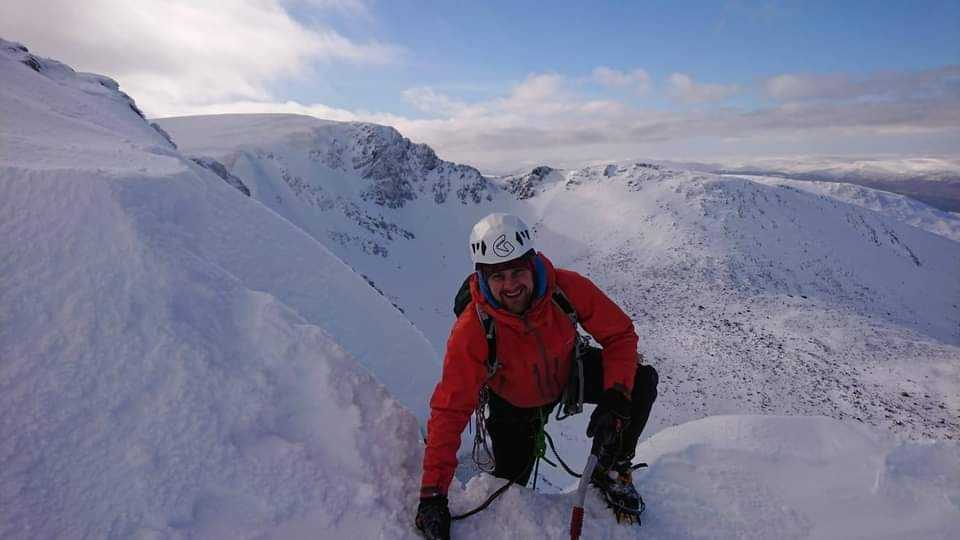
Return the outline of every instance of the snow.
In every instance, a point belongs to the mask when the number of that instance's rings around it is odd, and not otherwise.
[[[898,442],[867,428],[820,417],[716,416],[665,429],[639,446],[638,451],[650,465],[635,474],[636,484],[647,505],[641,529],[616,525],[608,509],[593,495],[588,498],[583,538],[953,538],[960,519],[960,457],[956,443]],[[453,528],[457,537],[495,538],[566,537],[573,494],[538,495],[527,489],[511,489],[496,504],[502,519],[469,519]],[[454,497],[453,513],[477,504],[503,481],[479,476]]]
[[[759,177],[775,177],[806,181],[855,184],[905,195],[933,206],[943,211],[956,212],[960,207],[960,159],[949,157],[888,156],[884,157],[798,157],[783,159],[726,160],[722,163],[684,163],[663,161],[657,162],[667,166],[688,170]]]
[[[3,508],[1,537],[244,537],[311,520],[315,523],[364,524],[360,530],[389,531],[391,524],[369,519],[391,507],[405,512],[417,487],[414,473],[392,477],[393,470],[419,468],[419,428],[438,359],[420,333],[339,259],[296,228],[175,152],[124,100],[85,95],[87,77],[70,78],[61,71],[52,79],[17,62],[3,41],[1,107],[12,121],[3,123],[0,162],[0,278],[6,285],[0,292],[0,408],[3,420],[0,441],[0,504]],[[38,130],[48,119],[59,127],[55,134]],[[380,371],[390,393],[367,370]],[[364,490],[377,497],[357,497]]]
[[[636,319],[643,353],[661,370],[661,395],[637,456],[651,465],[635,477],[648,506],[642,528],[619,526],[594,492],[587,499],[584,538],[952,538],[960,522],[960,448],[957,444],[960,376],[956,269],[960,242],[926,231],[951,218],[905,204],[870,210],[874,198],[788,189],[775,183],[628,164],[537,174],[515,182],[487,180],[470,168],[447,163],[388,128],[287,116],[229,116],[161,121],[180,149],[144,120],[113,80],[69,69],[0,39],[0,306],[0,538],[411,538],[422,455],[421,428],[449,323],[453,293],[468,268],[463,241],[473,221],[494,209],[519,212],[537,225],[540,246],[559,263],[593,276]],[[454,524],[455,538],[566,537],[574,480],[544,465],[538,489],[512,488],[485,512]],[[454,514],[472,508],[502,483],[463,464],[449,493]],[[548,426],[565,460],[576,469],[586,461],[585,415]],[[191,158],[214,158],[251,190],[248,197]]]
[[[875,211],[894,218],[897,220],[951,239],[960,242],[960,215],[939,210],[905,196],[857,185],[837,182],[799,181],[776,177],[745,176],[744,178],[772,185],[781,185],[839,200]]]

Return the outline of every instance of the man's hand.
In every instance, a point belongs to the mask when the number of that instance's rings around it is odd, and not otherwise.
[[[451,516],[448,507],[448,501],[446,495],[436,495],[429,497],[420,499],[420,501],[415,522],[417,527],[424,535],[429,540],[450,540],[450,532]]]
[[[608,388],[602,395],[596,408],[592,414],[586,431],[587,437],[594,437],[594,447],[595,451],[616,441],[618,435],[630,421],[631,411],[631,403],[618,389]]]

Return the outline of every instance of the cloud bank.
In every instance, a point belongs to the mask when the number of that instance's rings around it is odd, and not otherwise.
[[[935,70],[878,74],[856,82],[847,77],[781,75],[768,79],[763,85],[773,102],[753,108],[711,105],[742,91],[739,85],[700,84],[687,75],[675,74],[666,81],[667,94],[685,107],[670,109],[640,106],[617,100],[584,98],[576,92],[577,80],[555,74],[535,75],[518,84],[503,98],[471,104],[461,103],[440,119],[395,119],[395,125],[410,137],[434,145],[445,156],[500,172],[509,168],[543,163],[569,167],[587,161],[639,158],[699,159],[820,154],[955,154],[960,145],[960,94],[956,66]],[[431,92],[436,101],[455,101],[439,92]]]
[[[383,100],[402,98],[408,108],[368,111],[321,103],[290,101],[279,90],[287,80],[324,84],[314,69],[321,63],[331,64],[328,73],[336,73],[336,64],[397,67],[410,55],[401,45],[352,39],[318,23],[308,23],[290,14],[298,10],[310,10],[311,20],[323,21],[323,12],[368,20],[376,17],[364,0],[124,0],[36,0],[5,5],[0,32],[5,37],[23,42],[39,55],[54,57],[80,69],[114,76],[147,114],[156,117],[195,114],[284,112],[307,114],[331,120],[375,122],[394,126],[410,138],[432,145],[442,157],[498,173],[538,164],[572,166],[589,161],[643,158],[684,160],[850,153],[865,154],[888,153],[956,155],[960,144],[960,64],[930,69],[863,74],[781,73],[759,81],[702,81],[694,74],[677,72],[657,78],[641,66],[616,69],[600,63],[582,73],[536,72],[477,98],[443,91],[427,79]],[[479,72],[474,83],[492,86]]]
[[[403,53],[400,48],[375,42],[357,43],[331,29],[306,26],[294,19],[279,0],[89,0],[82,2],[67,0],[36,0],[6,3],[0,23],[0,34],[26,44],[37,54],[53,57],[77,68],[115,77],[148,114],[165,114],[213,104],[247,100],[273,100],[269,84],[280,79],[308,76],[311,62],[332,61],[379,64],[393,62]],[[358,12],[363,6],[356,1],[304,0],[317,7]]]

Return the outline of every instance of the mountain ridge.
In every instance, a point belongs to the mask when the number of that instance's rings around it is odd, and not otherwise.
[[[258,176],[267,166],[237,166],[285,202],[272,206],[321,240],[331,238],[339,256],[364,275],[428,336],[441,353],[453,314],[436,307],[446,305],[470,265],[459,247],[475,220],[490,211],[511,211],[527,218],[538,232],[540,247],[557,262],[593,278],[635,318],[644,351],[674,386],[661,399],[671,405],[663,424],[738,409],[776,414],[823,414],[867,422],[913,437],[958,437],[960,426],[951,414],[960,404],[955,392],[932,383],[929,375],[940,368],[957,377],[951,365],[960,344],[960,308],[948,298],[960,295],[960,285],[949,272],[960,263],[960,244],[948,238],[960,221],[948,214],[863,188],[841,200],[830,190],[809,191],[803,183],[679,170],[651,162],[608,164],[568,170],[538,167],[525,174],[488,178],[487,196],[476,206],[462,200],[452,205],[423,196],[406,198],[401,206],[349,189],[370,185],[361,168],[340,177],[295,156],[306,148],[324,155],[327,148],[351,148],[356,138],[341,124],[296,150],[264,133],[261,118],[249,128],[271,142],[261,142],[260,155],[281,154],[307,187],[338,193],[357,216],[374,216],[378,227],[356,229],[362,219],[343,223],[306,203],[297,206],[281,188],[286,182],[283,171]],[[874,379],[876,371],[890,370],[913,380],[897,356],[914,357],[922,350],[927,359],[919,369],[921,383]],[[180,119],[180,126],[158,121],[174,134],[185,133],[198,140],[184,145],[186,151],[213,146],[197,135],[205,130],[200,120]],[[818,317],[870,339],[860,342],[843,335],[826,340],[814,330]],[[394,185],[425,185],[419,178],[393,178]],[[711,385],[704,376],[717,369],[727,374]],[[342,238],[367,236],[374,249]],[[772,395],[792,395],[801,390],[809,396],[777,401]],[[904,222],[905,217],[917,225],[949,234],[939,236]],[[235,149],[223,143],[216,151],[229,156]],[[731,399],[717,399],[728,386]],[[403,167],[384,168],[402,176]],[[904,391],[913,398],[908,402],[898,399]],[[406,153],[372,152],[384,157]],[[389,229],[410,234],[386,234]]]

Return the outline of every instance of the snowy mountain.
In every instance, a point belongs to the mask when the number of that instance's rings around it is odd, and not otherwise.
[[[749,176],[766,176],[808,181],[849,183],[905,195],[945,211],[960,212],[960,160],[940,158],[820,158],[768,159],[721,163],[678,163],[662,162],[671,166],[720,174],[733,174]]]
[[[544,251],[560,263],[593,277],[635,316],[643,351],[674,384],[666,386],[663,400],[671,403],[662,420],[668,424],[712,414],[735,412],[822,415],[859,420],[914,437],[959,436],[960,282],[960,243],[949,238],[960,226],[958,217],[897,196],[845,184],[811,184],[774,178],[752,179],[674,170],[651,163],[618,164],[563,171],[541,166],[526,174],[485,180],[475,172],[430,159],[431,169],[407,165],[413,144],[399,137],[381,137],[397,147],[369,149],[371,125],[319,121],[302,116],[221,116],[158,120],[187,153],[211,155],[253,188],[253,196],[303,228],[376,284],[442,351],[453,318],[447,307],[469,264],[462,244],[476,218],[496,209],[514,211],[535,221]],[[367,174],[367,155],[388,156],[399,164],[378,163],[379,168],[397,171],[391,186],[410,186],[401,198],[378,195],[383,185]],[[480,198],[432,198],[439,177],[439,185],[479,186]],[[309,159],[336,154],[337,160]],[[824,323],[837,331],[823,333]]]
[[[452,298],[469,267],[464,265],[461,233],[488,212],[495,201],[502,201],[501,190],[473,168],[442,161],[428,147],[411,143],[392,128],[370,124],[333,122],[295,115],[219,115],[157,120],[188,155],[221,163],[251,191],[251,196],[322,243],[360,273],[418,327],[441,353],[452,322]]]
[[[560,181],[531,200],[544,232],[541,236],[546,252],[565,252],[566,263],[592,276],[634,316],[641,339],[641,349],[670,382],[660,398],[675,405],[660,414],[677,411],[681,419],[735,411],[832,416],[859,420],[914,437],[956,438],[960,430],[956,419],[960,316],[959,244],[869,210],[779,184],[669,170],[647,163],[626,167],[597,167],[567,172]]]
[[[640,163],[568,171],[543,168],[515,177],[487,179],[471,168],[446,162],[389,127],[277,115],[216,116],[147,122],[114,82],[31,54],[24,47],[0,39],[0,280],[0,450],[0,538],[92,537],[187,538],[410,538],[422,449],[419,430],[450,324],[453,294],[469,267],[465,239],[473,222],[494,209],[517,212],[536,224],[539,246],[558,263],[590,275],[635,317],[644,354],[661,372],[660,400],[638,455],[651,465],[636,481],[649,506],[641,529],[617,526],[596,495],[588,499],[584,538],[756,538],[951,537],[960,523],[960,429],[959,242],[903,222],[949,232],[957,226],[948,213],[915,218],[906,206],[880,211],[781,183],[696,173]],[[537,491],[515,487],[484,513],[453,525],[456,538],[566,537],[572,479],[549,469]],[[473,507],[502,482],[462,469],[450,495],[454,513]],[[548,427],[572,467],[583,467],[587,444],[583,416]]]

